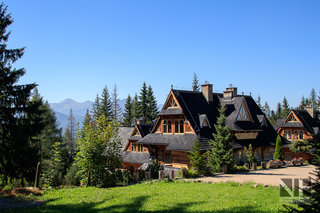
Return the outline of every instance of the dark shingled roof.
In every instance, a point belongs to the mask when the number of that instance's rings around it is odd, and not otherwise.
[[[313,134],[315,133],[315,128],[319,128],[319,120],[316,116],[316,118],[312,118],[310,114],[305,110],[292,110],[292,111],[298,118],[301,122],[301,123],[297,121],[298,122],[290,122],[284,123],[286,119],[287,118],[279,119],[277,120],[274,128],[276,129],[274,130],[279,130],[279,128],[284,127],[298,127],[306,129],[309,132]]]
[[[123,153],[123,162],[134,163],[140,164],[147,163],[149,162],[150,154],[148,153],[140,152],[136,152],[126,151],[124,152]]]
[[[132,132],[134,129],[134,127],[119,127],[118,134],[118,135],[120,138],[122,146],[122,150],[124,149],[127,144],[128,140],[128,139],[132,133]]]
[[[149,134],[153,127],[153,124],[138,124],[136,125],[141,135],[141,137],[145,137],[148,133]]]
[[[250,144],[254,147],[267,146],[274,145],[276,140],[277,134],[270,123],[252,97],[242,95],[233,97],[232,99],[223,99],[223,94],[217,93],[213,93],[213,101],[208,102],[202,93],[202,92],[179,90],[172,90],[174,95],[182,109],[180,111],[176,108],[169,108],[161,111],[158,115],[176,115],[183,112],[186,118],[189,122],[197,134],[192,137],[187,134],[182,135],[154,133],[150,134],[138,141],[137,143],[157,145],[168,145],[167,150],[186,151],[191,150],[191,147],[197,138],[202,145],[200,150],[204,151],[210,149],[208,141],[214,139],[212,134],[215,133],[214,123],[215,125],[220,114],[218,110],[221,103],[226,107],[227,124],[231,130],[238,132],[243,132],[254,131],[259,133],[256,139],[239,140],[235,137],[234,144],[234,148],[241,148]],[[243,102],[246,102],[252,121],[238,121],[236,120]],[[205,115],[212,127],[201,127],[201,122],[203,122]],[[267,125],[262,125],[263,119]],[[185,139],[184,135],[188,135]]]

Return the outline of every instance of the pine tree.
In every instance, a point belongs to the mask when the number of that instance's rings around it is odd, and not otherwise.
[[[282,118],[283,113],[282,112],[282,106],[280,102],[277,103],[276,115],[276,119]]]
[[[147,86],[145,82],[144,82],[142,87],[140,93],[138,104],[139,108],[139,116],[144,120],[148,119],[147,118],[147,100],[148,102],[147,97]]]
[[[197,77],[196,73],[194,73],[193,78],[192,85],[193,91],[200,91],[200,88],[198,76]]]
[[[101,114],[100,109],[101,111],[100,100],[99,94],[97,94],[95,100],[95,101],[92,107],[92,111],[91,111],[93,115],[94,118],[96,118],[100,116]]]
[[[214,139],[214,141],[210,139],[209,144],[211,149],[212,150],[207,152],[207,156],[208,167],[212,167],[213,171],[217,172],[221,172],[224,165],[228,165],[228,171],[230,171],[234,166],[235,160],[234,158],[232,145],[233,141],[233,137],[230,133],[230,129],[229,128],[226,124],[226,117],[225,112],[226,108],[222,106],[221,106],[219,110],[219,116],[217,122],[214,126],[217,133],[213,133]]]
[[[123,116],[123,120],[122,125],[127,127],[132,126],[133,122],[133,118],[132,105],[132,99],[130,95],[131,94],[129,94],[126,100]]]
[[[279,117],[283,118],[287,117],[291,109],[290,108],[287,100],[286,97],[284,97],[282,105],[282,109],[281,116]]]
[[[260,109],[262,109],[261,100],[261,98],[259,94],[256,101],[256,102]]]
[[[147,92],[147,107],[146,112],[147,110],[146,117],[146,122],[147,124],[151,124],[154,123],[158,116],[158,111],[157,102],[155,97],[153,93],[152,87],[149,84]]]
[[[26,73],[24,68],[16,69],[11,67],[15,62],[23,56],[25,48],[7,49],[7,43],[11,32],[6,33],[6,29],[14,22],[10,14],[7,14],[7,7],[2,2],[0,5],[0,60],[0,121],[1,125],[0,132],[0,175],[13,178],[20,178],[24,177],[28,180],[33,180],[37,165],[40,159],[40,155],[39,147],[40,143],[37,137],[44,127],[40,117],[38,116],[41,103],[39,100],[30,101],[31,91],[36,87],[36,83],[22,85],[18,85],[19,79]]]
[[[133,123],[134,125],[139,118],[140,120],[139,105],[138,96],[136,93],[132,101],[132,113],[133,119]]]
[[[118,90],[116,85],[115,84],[113,90],[112,94],[112,98],[111,105],[112,113],[114,121],[119,122],[121,121],[122,111],[122,110],[119,104],[118,94]]]
[[[76,123],[72,109],[73,108],[70,108],[68,121],[68,125],[69,135],[68,142],[67,146],[69,147],[71,158],[73,159],[75,155],[76,143]]]
[[[300,102],[299,108],[300,110],[304,110],[306,106],[306,101],[303,95],[302,98]]]
[[[114,117],[112,109],[112,104],[111,99],[107,86],[105,86],[102,92],[102,94],[100,100],[100,106],[101,114],[99,116],[102,114],[107,118],[110,120]]]
[[[284,157],[282,147],[282,143],[280,135],[278,135],[276,139],[276,143],[275,152],[273,157],[275,161],[278,159],[282,161],[284,160]]]
[[[264,113],[269,120],[270,117],[270,108],[267,102],[267,100],[264,105],[263,110]]]
[[[188,151],[187,153],[189,154],[188,157],[190,160],[190,164],[191,162],[192,167],[201,172],[203,169],[205,165],[205,160],[204,162],[205,156],[205,155],[200,153],[199,149],[202,147],[201,142],[200,144],[199,140],[196,140],[191,148],[192,148],[192,151]]]
[[[317,97],[316,92],[314,88],[312,88],[312,90],[310,92],[309,99],[310,103],[309,104],[313,105],[311,106],[316,106],[317,104]]]

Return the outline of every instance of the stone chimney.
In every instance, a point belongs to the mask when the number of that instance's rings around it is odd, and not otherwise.
[[[310,115],[313,119],[316,117],[316,111],[314,106],[312,105],[308,105],[310,106],[306,106],[305,109]]]
[[[213,101],[213,84],[209,84],[208,82],[205,82],[205,84],[201,85],[201,90],[207,101],[209,102]]]
[[[224,99],[230,100],[234,97],[237,96],[237,89],[236,87],[232,87],[232,84],[230,84],[230,85],[227,89],[226,87],[226,91],[223,92],[223,95]]]

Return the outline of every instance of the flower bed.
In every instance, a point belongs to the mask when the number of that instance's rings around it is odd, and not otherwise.
[[[284,165],[283,161],[282,161],[278,159],[276,161],[270,160],[268,164],[269,166],[269,168],[278,167],[283,166]]]
[[[297,159],[295,158],[292,159],[291,162],[292,165],[304,165],[302,164],[306,161],[304,159],[300,157],[300,158]]]

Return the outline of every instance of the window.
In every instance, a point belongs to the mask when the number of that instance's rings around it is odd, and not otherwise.
[[[285,153],[285,160],[290,161],[291,161],[291,153]]]
[[[136,144],[135,143],[131,143],[131,151],[136,151]]]
[[[237,117],[237,120],[249,121],[250,119],[249,120],[249,115],[246,108],[245,103],[243,103],[239,111],[239,113]]]
[[[298,131],[295,131],[294,134],[294,139],[298,139],[299,135],[298,136]]]
[[[184,121],[182,120],[180,120],[180,133],[184,133]]]
[[[172,123],[170,119],[168,122],[168,133],[172,133]]]
[[[167,164],[171,164],[171,153],[169,152],[167,153],[165,153],[165,163]]]
[[[283,136],[285,138],[287,138],[287,131],[284,131]]]
[[[288,131],[288,134],[287,139],[291,140],[292,138],[292,132],[290,131]]]
[[[175,126],[174,124],[175,127],[174,133],[175,131],[175,133],[179,133],[179,121],[177,120],[175,120]]]
[[[299,131],[299,139],[303,139],[303,131]]]
[[[163,133],[167,133],[167,122],[165,119],[163,122]]]

